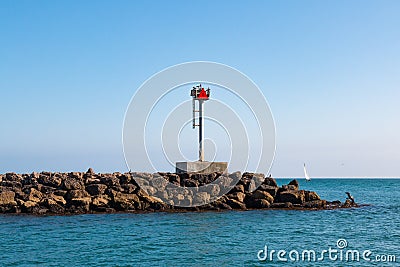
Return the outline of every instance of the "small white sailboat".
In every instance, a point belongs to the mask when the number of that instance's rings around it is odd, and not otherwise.
[[[304,173],[306,181],[311,181],[311,179],[307,172],[306,167],[304,162]]]

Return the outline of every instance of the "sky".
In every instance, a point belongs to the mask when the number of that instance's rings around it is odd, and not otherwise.
[[[184,62],[195,61],[213,61],[232,66],[247,75],[259,86],[266,98],[274,115],[276,131],[276,153],[271,172],[274,177],[303,177],[302,164],[306,161],[310,177],[400,177],[400,105],[400,1],[341,0],[331,1],[222,1],[4,1],[0,3],[0,172],[65,171],[83,171],[90,167],[99,172],[127,171],[122,148],[122,127],[125,112],[132,96],[144,81],[164,68]]]

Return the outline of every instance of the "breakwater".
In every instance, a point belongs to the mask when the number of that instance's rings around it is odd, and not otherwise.
[[[230,174],[216,173],[207,174],[145,173],[95,173],[91,168],[86,172],[55,173],[47,172],[24,174],[8,173],[0,175],[0,213],[45,214],[71,214],[94,213],[135,212],[146,212],[163,211],[167,212],[182,211],[235,210],[260,209],[325,209],[346,208],[358,206],[348,199],[344,202],[338,201],[328,201],[321,199],[317,193],[312,191],[301,190],[297,181],[293,180],[287,185],[278,186],[274,178],[265,176],[261,174],[235,172]],[[210,187],[213,192],[220,193],[227,187],[230,190],[214,200],[210,199]],[[218,179],[222,183],[218,184],[211,184]],[[254,181],[260,182],[260,184],[256,189]],[[191,205],[197,202],[204,205]],[[178,187],[172,191],[171,186]],[[188,195],[183,197],[185,191]],[[187,189],[197,189],[191,191]]]

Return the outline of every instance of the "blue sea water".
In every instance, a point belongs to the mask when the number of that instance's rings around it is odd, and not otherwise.
[[[345,191],[351,191],[357,202],[372,205],[356,209],[349,209],[318,211],[262,210],[250,211],[126,214],[112,214],[61,216],[40,216],[0,215],[0,266],[281,266],[285,265],[298,266],[400,266],[400,180],[392,179],[313,179],[311,183],[300,182],[301,188],[316,191],[325,200],[346,199]],[[324,260],[312,262],[301,260],[301,253],[305,250],[313,250],[317,253],[329,248],[338,250],[337,255],[344,254],[349,250],[357,250],[361,253],[371,249],[370,262],[363,259],[356,261],[332,260],[325,255]],[[260,262],[257,255],[260,250],[265,250],[266,245],[269,253],[273,250],[299,251],[299,261],[292,261],[286,253],[287,262],[278,261],[277,257]],[[375,256],[382,257],[396,255],[396,262],[376,262]],[[336,242],[340,239],[346,239],[347,247],[339,249]],[[288,183],[284,179],[278,180],[279,184]]]

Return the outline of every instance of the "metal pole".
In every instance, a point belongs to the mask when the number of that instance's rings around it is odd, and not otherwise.
[[[203,140],[204,132],[203,123],[204,125],[203,108],[204,101],[199,99],[199,161],[204,161],[204,145]]]

